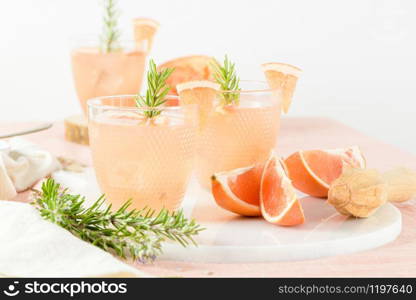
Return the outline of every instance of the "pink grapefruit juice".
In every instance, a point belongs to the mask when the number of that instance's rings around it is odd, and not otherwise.
[[[244,167],[267,160],[271,152],[276,146],[280,125],[280,99],[276,93],[267,90],[255,92],[241,92],[238,104],[223,106],[216,105],[213,110],[209,113],[201,130],[200,135],[200,143],[198,151],[196,173],[199,181],[202,186],[206,188],[210,188],[210,180],[212,175],[217,172],[232,170],[236,168]]]
[[[197,108],[193,105],[186,108],[176,107],[165,107],[159,116],[149,119],[142,114],[143,110],[134,108],[124,109],[111,109],[90,108],[90,120],[89,124],[90,142],[96,175],[100,188],[114,208],[118,208],[126,199],[132,199],[133,203],[132,207],[140,209],[146,207],[158,210],[165,208],[173,211],[179,206],[184,196],[194,165],[198,124]]]
[[[105,96],[129,94],[135,94],[139,93],[141,87],[145,66],[146,52],[137,50],[125,50],[121,49],[113,52],[105,53],[96,47],[81,47],[73,50],[71,54],[73,77],[78,98],[85,115],[87,112],[86,100],[101,96]]]

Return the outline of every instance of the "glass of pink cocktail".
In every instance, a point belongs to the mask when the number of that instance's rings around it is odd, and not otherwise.
[[[95,97],[139,93],[141,86],[144,72],[147,53],[145,41],[141,44],[135,41],[119,41],[116,48],[109,52],[103,50],[98,39],[87,37],[74,42],[74,46],[71,52],[71,58],[73,77],[77,94],[82,108],[85,114],[87,113],[87,100]]]
[[[185,193],[188,182],[194,166],[194,161],[197,143],[198,119],[198,110],[196,105],[176,106],[148,107],[136,107],[135,101],[136,95],[95,98],[88,101],[89,111],[89,125],[90,143],[96,175],[100,188],[114,208],[118,208],[126,199],[132,199],[132,207],[139,208],[149,207],[156,210],[164,208],[174,210],[179,206]],[[145,117],[152,110],[157,111],[157,116],[152,118]]]
[[[201,185],[206,188],[210,188],[210,178],[215,172],[227,171],[265,161],[276,144],[280,125],[281,103],[279,90],[270,88],[266,82],[256,81],[240,81],[240,91],[219,91],[210,110],[205,113],[206,117],[200,132],[200,143],[197,158],[196,173]],[[232,97],[238,99],[231,104],[224,104],[223,100]]]

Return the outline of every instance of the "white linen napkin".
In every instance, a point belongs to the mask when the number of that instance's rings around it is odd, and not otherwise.
[[[17,192],[23,191],[27,189],[37,182],[40,179],[61,168],[60,163],[52,154],[25,140],[20,138],[13,138],[8,141],[9,147],[2,150],[0,150],[0,199],[9,200],[13,198]]]
[[[3,161],[3,156],[1,152],[0,153],[0,199],[4,199],[9,200],[15,197],[17,194],[16,190],[7,172],[5,165]]]
[[[30,204],[8,201],[0,201],[0,274],[10,277],[143,277],[147,275],[124,263],[101,249],[83,241],[57,225],[43,219],[35,208]]]

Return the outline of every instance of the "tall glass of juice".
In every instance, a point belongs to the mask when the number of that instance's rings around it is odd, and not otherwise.
[[[206,188],[210,188],[210,178],[215,172],[227,171],[266,161],[276,144],[280,125],[281,103],[281,94],[279,90],[270,88],[266,82],[256,81],[240,81],[240,91],[219,91],[209,111],[205,112],[206,117],[200,132],[200,143],[197,158],[196,172],[200,184]],[[224,105],[222,100],[226,97],[232,97],[236,99],[232,104]]]
[[[78,98],[84,113],[87,114],[87,100],[95,97],[139,93],[141,87],[145,66],[145,62],[147,54],[146,43],[141,44],[135,41],[121,41],[111,52],[107,52],[100,48],[99,40],[86,37],[74,41],[74,46],[71,52],[72,73]]]
[[[100,188],[114,208],[118,208],[126,199],[132,199],[132,207],[140,209],[146,207],[158,210],[163,208],[173,210],[179,206],[184,196],[190,176],[193,170],[197,144],[198,118],[198,109],[196,105],[178,106],[167,106],[155,108],[135,107],[135,96],[112,96],[93,99],[88,101],[89,111],[89,133],[94,167]],[[155,117],[146,117],[150,111],[157,112]]]

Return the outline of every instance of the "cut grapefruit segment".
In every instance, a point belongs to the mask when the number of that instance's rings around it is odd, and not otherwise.
[[[305,220],[303,210],[298,199],[294,188],[285,170],[284,162],[280,159],[273,155],[266,164],[263,171],[260,190],[260,202],[261,212],[265,220],[271,223],[283,226],[293,226],[303,224]]]
[[[191,81],[210,80],[212,79],[212,71],[210,65],[213,59],[212,57],[203,55],[197,55],[193,56],[189,56],[177,58],[164,63],[158,66],[158,71],[167,68],[172,68],[176,69],[166,81],[166,83],[171,87],[170,94],[177,94],[176,86],[181,83],[183,83]]]
[[[295,88],[296,88],[297,81],[302,72],[302,70],[294,66],[288,64],[280,63],[266,63],[262,65],[263,72],[264,72],[270,87],[274,89],[281,89],[282,93],[282,108],[285,114],[287,113],[290,107]]]
[[[366,164],[364,157],[357,145],[343,149],[315,150],[299,151],[289,156],[285,161],[287,168],[288,166],[289,175],[295,187],[302,192],[315,197],[327,197],[330,184],[336,179],[348,168],[364,168]]]
[[[219,84],[209,81],[192,81],[184,83],[177,85],[177,91],[179,95],[179,101],[181,105],[185,104],[199,104],[200,124],[202,128],[205,123],[208,114],[212,111],[213,107],[214,100],[220,88]]]
[[[226,172],[221,172],[217,173],[212,176],[212,193],[216,202],[220,207],[237,214],[245,216],[260,216],[261,214],[259,203],[260,182],[263,169],[263,165],[259,164]]]
[[[154,37],[160,25],[158,22],[152,19],[146,18],[137,18],[133,20],[134,31],[134,35],[135,41],[138,47],[140,47],[144,41],[145,42],[148,43],[147,44],[145,48],[146,52],[149,53],[152,47]]]

